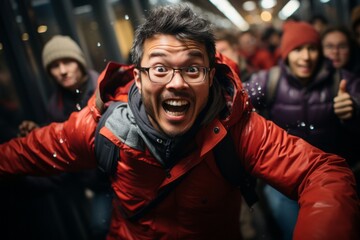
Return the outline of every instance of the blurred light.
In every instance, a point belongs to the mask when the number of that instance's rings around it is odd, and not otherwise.
[[[84,5],[74,8],[74,11],[75,15],[80,15],[90,13],[92,12],[92,6],[90,5]]]
[[[326,3],[330,2],[330,0],[320,0],[321,3]]]
[[[29,34],[27,33],[23,33],[21,37],[23,41],[28,41],[29,39]]]
[[[47,26],[45,25],[40,25],[39,27],[38,25],[37,32],[40,33],[45,33],[47,30]]]
[[[149,0],[149,1],[151,5],[155,5],[158,4],[158,0]]]
[[[3,50],[3,45],[4,44],[0,43],[0,50]]]
[[[218,10],[222,12],[233,24],[243,31],[245,31],[249,29],[249,25],[244,19],[235,9],[227,0],[210,0],[210,1],[214,6],[218,8]]]
[[[272,14],[268,11],[263,11],[260,15],[261,19],[265,22],[270,22],[272,19]]]
[[[290,0],[280,11],[278,15],[280,19],[284,20],[286,19],[294,13],[300,6],[300,2],[297,0]]]
[[[247,11],[252,11],[256,9],[256,5],[254,1],[247,1],[243,3],[243,9]]]
[[[274,7],[277,3],[277,1],[275,0],[261,0],[260,2],[260,6],[264,9],[270,9]]]

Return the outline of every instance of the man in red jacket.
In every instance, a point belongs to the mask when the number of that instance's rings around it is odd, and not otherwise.
[[[152,10],[147,19],[136,31],[132,53],[133,67],[110,63],[101,76],[97,100],[92,99],[86,108],[71,115],[66,122],[53,124],[33,131],[27,137],[12,140],[0,146],[0,175],[21,174],[49,174],[97,167],[94,151],[94,133],[103,108],[107,106],[106,102],[123,97],[124,92],[116,85],[134,77],[134,83],[129,89],[128,100],[115,108],[100,133],[119,147],[119,159],[110,178],[115,195],[111,228],[107,239],[241,239],[239,220],[241,194],[238,188],[231,185],[220,172],[215,161],[214,148],[230,132],[238,158],[245,169],[253,175],[264,180],[291,198],[297,199],[301,207],[294,238],[299,239],[359,239],[359,201],[356,195],[354,178],[344,159],[321,151],[297,137],[291,136],[271,122],[267,121],[252,110],[251,105],[238,77],[228,66],[215,58],[215,46],[210,24],[183,5],[170,5]]]

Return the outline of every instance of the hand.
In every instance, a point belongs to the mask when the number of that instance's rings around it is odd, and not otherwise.
[[[27,136],[30,132],[36,128],[40,127],[35,123],[35,122],[27,120],[24,121],[19,125],[18,130],[19,128],[19,132],[18,136],[23,137],[23,136]]]
[[[342,120],[346,120],[352,118],[353,114],[354,107],[353,106],[353,102],[350,95],[346,90],[346,79],[345,81],[344,79],[340,81],[338,93],[337,95],[334,99],[334,106],[333,104],[335,114]]]

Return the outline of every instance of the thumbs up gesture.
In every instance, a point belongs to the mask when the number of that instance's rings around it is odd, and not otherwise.
[[[337,95],[334,99],[334,106],[333,104],[335,114],[342,120],[346,120],[351,118],[353,115],[354,106],[353,108],[353,102],[350,95],[346,90],[346,79],[345,81],[344,79],[340,81],[339,88]]]

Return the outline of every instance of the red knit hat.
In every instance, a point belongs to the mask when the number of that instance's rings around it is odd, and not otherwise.
[[[283,29],[283,33],[281,43],[281,57],[285,60],[290,52],[296,48],[306,44],[314,44],[320,47],[320,36],[313,26],[308,23],[304,22],[289,21],[284,24]]]

